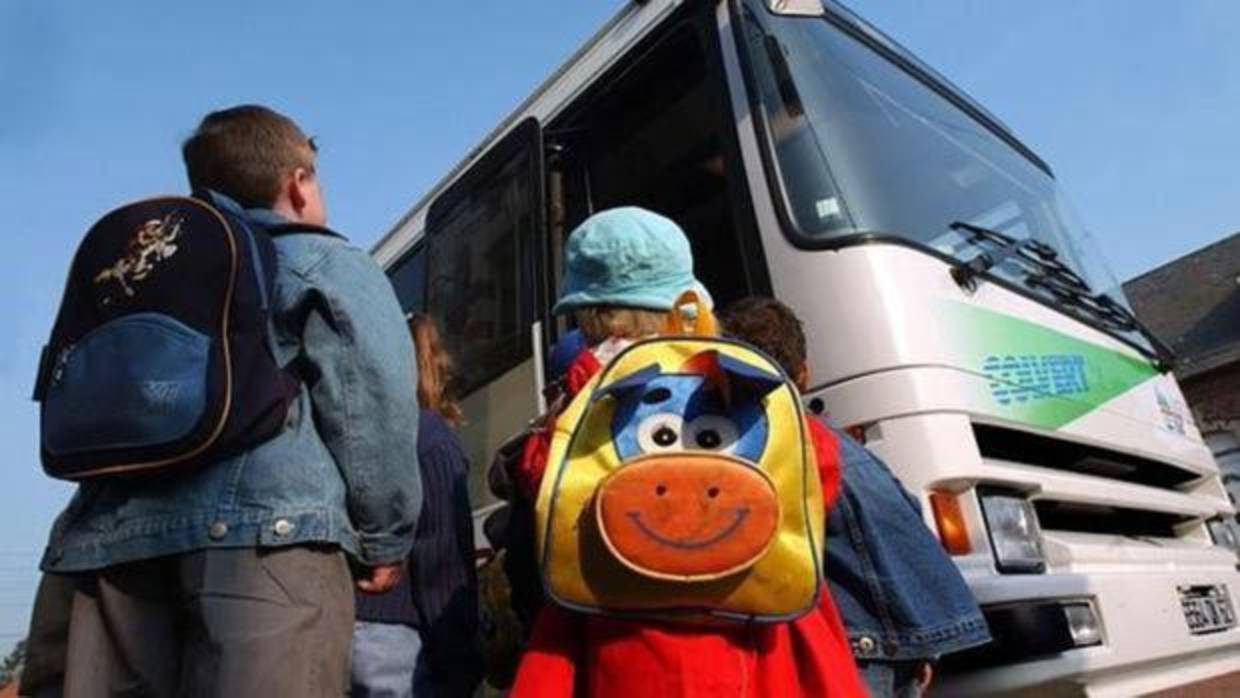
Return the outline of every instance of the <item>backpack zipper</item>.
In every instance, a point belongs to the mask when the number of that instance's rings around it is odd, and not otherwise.
[[[65,368],[72,352],[75,348],[77,344],[68,344],[58,353],[51,376],[50,386],[55,386],[60,383],[63,377]]]

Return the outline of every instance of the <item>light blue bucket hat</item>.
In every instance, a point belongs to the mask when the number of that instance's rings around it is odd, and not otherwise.
[[[586,306],[614,306],[666,311],[671,309],[682,292],[694,286],[693,263],[690,245],[682,229],[670,219],[639,207],[620,207],[599,212],[587,219],[570,234],[565,249],[565,279],[560,298],[553,310],[558,315]]]

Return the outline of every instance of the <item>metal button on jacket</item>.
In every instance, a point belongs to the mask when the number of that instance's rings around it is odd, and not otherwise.
[[[227,523],[220,521],[216,521],[210,525],[209,532],[209,537],[214,540],[222,540],[227,534],[229,529]]]
[[[867,655],[873,653],[876,648],[876,643],[874,639],[868,636],[863,636],[857,641],[858,648],[862,653]]]
[[[274,533],[278,536],[283,537],[288,535],[294,530],[294,524],[287,519],[282,518],[276,521],[273,527]]]

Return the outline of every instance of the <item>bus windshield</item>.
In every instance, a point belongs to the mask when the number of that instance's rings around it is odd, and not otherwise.
[[[895,236],[964,263],[989,250],[994,240],[1038,240],[1081,280],[1082,297],[1108,295],[1119,314],[1128,314],[1122,291],[1053,177],[1031,153],[1021,153],[1011,137],[987,126],[935,89],[824,17],[777,17],[755,2],[746,4],[742,21],[750,77],[763,109],[776,172],[788,217],[802,239],[821,242],[856,234]],[[1063,296],[1030,279],[1030,270],[1017,255],[986,270],[991,275],[1006,280],[1033,295],[1062,306]],[[1137,327],[1120,322],[1101,322],[1087,306],[1072,313],[1119,336],[1147,353],[1151,346]],[[984,242],[966,229],[971,225],[1000,233]]]

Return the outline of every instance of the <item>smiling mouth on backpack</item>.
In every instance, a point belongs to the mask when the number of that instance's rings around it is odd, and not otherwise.
[[[663,536],[645,524],[642,520],[640,511],[630,511],[626,513],[636,526],[648,537],[661,544],[675,548],[684,549],[697,549],[711,546],[723,540],[734,533],[744,521],[750,510],[746,508],[739,508],[735,510],[735,517],[729,525],[718,533],[705,538],[691,539],[674,539]]]
[[[774,539],[779,518],[779,506],[773,485],[762,471],[739,459],[716,453],[680,453],[664,455],[647,455],[626,463],[599,485],[595,511],[598,527],[607,548],[623,565],[644,576],[677,581],[694,581],[714,579],[746,569],[761,557]]]

